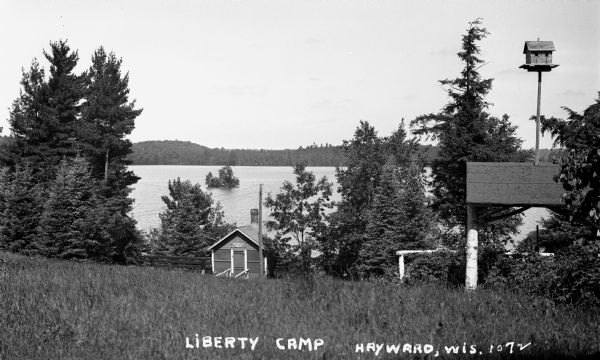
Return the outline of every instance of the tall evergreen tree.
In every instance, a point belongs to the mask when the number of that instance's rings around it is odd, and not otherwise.
[[[85,235],[90,235],[86,228],[86,220],[92,211],[101,205],[95,193],[96,188],[90,172],[88,162],[79,156],[71,161],[65,159],[60,163],[55,180],[50,185],[47,199],[41,221],[41,239],[38,251],[48,256],[56,256],[66,258],[76,257],[81,258],[89,257],[90,254],[97,254],[101,247],[93,238]]]
[[[78,146],[75,136],[75,131],[78,121],[80,101],[83,95],[84,83],[82,77],[73,73],[78,61],[78,55],[76,51],[72,51],[65,41],[59,41],[50,44],[50,52],[44,52],[44,56],[50,62],[50,73],[47,80],[44,69],[34,60],[28,72],[23,71],[23,77],[21,82],[22,88],[19,98],[15,100],[11,109],[9,121],[13,138],[10,148],[11,158],[7,160],[13,164],[21,160],[29,162],[36,175],[44,182],[54,177],[54,170],[64,156],[74,156]]]
[[[4,212],[6,208],[8,192],[11,179],[10,180],[10,176],[9,167],[5,166],[0,166],[0,248],[2,248],[2,230],[5,225],[5,221]]]
[[[103,179],[106,186],[104,194],[107,198],[111,198],[116,211],[124,215],[130,210],[132,200],[127,197],[131,190],[129,186],[135,184],[139,179],[133,172],[127,169],[128,160],[125,158],[132,153],[132,144],[126,137],[134,130],[135,120],[141,113],[142,109],[135,109],[135,101],[129,101],[129,74],[122,75],[121,70],[122,61],[112,52],[107,54],[101,46],[92,56],[92,65],[84,75],[86,82],[86,89],[84,95],[84,101],[81,107],[81,124],[78,129],[77,136],[81,141],[84,153],[90,161],[94,178]]]
[[[27,163],[18,162],[11,173],[6,167],[2,169],[0,181],[0,211],[0,248],[6,249],[11,251],[20,252],[35,251],[37,242],[39,241],[39,226],[43,203],[43,195],[41,187],[35,181],[31,166]]]
[[[32,237],[19,235],[21,221],[2,221],[5,242],[11,240],[13,250],[31,247],[42,253],[53,256],[102,258],[122,262],[139,253],[141,238],[135,227],[135,221],[128,216],[133,200],[129,198],[130,186],[140,179],[127,169],[126,156],[131,153],[132,143],[124,137],[133,131],[135,118],[141,113],[128,98],[128,74],[122,76],[120,71],[121,61],[112,53],[107,55],[101,47],[94,54],[89,71],[81,75],[73,73],[78,61],[77,52],[70,49],[65,41],[50,43],[50,51],[43,53],[50,64],[49,76],[35,59],[28,71],[23,71],[21,94],[14,102],[10,112],[11,138],[1,143],[0,162],[16,169],[9,182],[15,191],[34,187],[26,181],[31,180],[38,192],[50,189],[41,224],[46,231],[36,241],[29,241]],[[18,207],[19,195],[13,195],[2,208]],[[42,212],[42,206],[31,206],[30,211],[39,211],[33,218],[39,220]],[[26,163],[33,178],[23,175],[22,163]],[[17,176],[25,176],[24,184],[13,184]],[[91,160],[91,173],[86,160],[80,159],[79,154]],[[38,220],[30,231],[37,231]],[[90,199],[81,199],[82,191]]]
[[[507,114],[500,118],[490,116],[486,111],[489,105],[485,99],[492,87],[492,79],[483,79],[478,70],[485,63],[480,57],[479,42],[490,34],[481,25],[481,20],[471,22],[468,31],[462,38],[462,50],[457,54],[464,66],[459,77],[439,81],[446,88],[450,100],[440,113],[419,116],[410,123],[417,128],[412,132],[417,135],[423,135],[438,141],[439,153],[432,163],[432,182],[434,198],[433,208],[439,215],[440,219],[447,228],[464,228],[466,221],[466,161],[525,161],[532,155],[520,149],[522,141],[515,136],[516,127],[511,126]],[[483,242],[495,243],[499,239],[508,240],[510,233],[514,232],[520,221],[520,216],[515,216],[504,222],[502,226],[489,226],[481,232]],[[484,218],[486,213],[496,212],[499,208],[481,208],[480,218]]]
[[[427,205],[421,167],[414,162],[400,169],[391,155],[382,170],[381,181],[380,185],[375,191],[373,203],[368,214],[368,221],[362,245],[360,250],[359,271],[363,277],[387,275],[395,274],[397,261],[396,251],[400,250],[421,249],[430,249],[433,245],[432,236],[435,225],[432,214]]]

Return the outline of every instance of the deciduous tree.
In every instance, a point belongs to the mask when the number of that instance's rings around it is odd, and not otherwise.
[[[296,184],[286,181],[282,185],[281,192],[273,196],[269,193],[264,204],[271,210],[272,220],[267,221],[268,229],[276,231],[276,241],[281,242],[290,249],[290,254],[298,257],[301,271],[306,274],[312,270],[312,263],[311,258],[312,250],[318,249],[316,240],[324,231],[326,224],[326,211],[332,207],[330,199],[332,192],[332,184],[324,177],[317,181],[313,173],[306,170],[304,165],[298,164],[293,167],[296,178]]]
[[[361,121],[359,126],[355,131],[353,139],[344,142],[343,148],[345,156],[346,168],[337,168],[336,175],[339,184],[338,191],[342,197],[336,209],[329,217],[330,225],[321,240],[323,253],[322,260],[322,265],[328,273],[339,275],[357,275],[358,265],[362,245],[366,238],[365,234],[367,227],[375,193],[380,186],[383,167],[387,160],[391,159],[395,167],[407,166],[415,156],[418,148],[415,141],[407,139],[403,121],[398,128],[390,137],[379,137],[374,128],[367,121]]]
[[[566,107],[562,108],[569,114],[566,120],[553,117],[547,119],[542,117],[542,132],[550,132],[555,139],[555,145],[559,145],[567,149],[567,154],[561,157],[559,161],[560,171],[555,180],[562,184],[564,189],[563,200],[569,209],[571,220],[584,221],[585,226],[591,226],[593,230],[593,237],[597,237],[600,226],[600,97],[600,91],[595,102],[586,108],[582,114],[576,112]]]

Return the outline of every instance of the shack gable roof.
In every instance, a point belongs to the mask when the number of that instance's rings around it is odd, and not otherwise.
[[[555,51],[555,49],[554,45],[552,41],[526,41],[524,47],[523,54],[526,54],[527,52],[536,51]]]
[[[244,226],[237,228],[219,240],[209,247],[208,246],[207,250],[211,250],[223,243],[231,239],[234,234],[238,233],[247,240],[252,243],[258,246],[258,230],[254,226],[248,225],[249,226]]]

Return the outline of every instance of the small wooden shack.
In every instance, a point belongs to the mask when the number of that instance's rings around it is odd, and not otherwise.
[[[217,275],[252,277],[259,276],[259,267],[258,230],[256,224],[239,227],[228,234],[208,248],[211,253],[211,257],[213,273]],[[267,264],[267,259],[263,252],[264,272],[262,273],[266,274]]]

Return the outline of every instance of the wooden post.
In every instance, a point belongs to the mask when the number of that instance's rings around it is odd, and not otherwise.
[[[109,156],[109,149],[106,150],[105,165],[105,171],[104,178],[105,184],[107,181],[108,174]]]
[[[399,258],[399,271],[400,281],[402,284],[405,275],[404,256],[405,255],[400,255]]]
[[[262,190],[263,184],[259,184],[259,204],[258,221],[259,253],[259,274],[261,277],[264,275],[263,262],[263,253],[262,230]]]
[[[534,249],[534,252],[538,253],[539,251],[539,225],[536,225],[536,241]]]
[[[476,219],[476,209],[473,205],[467,204],[467,227],[466,229],[467,233],[466,256],[466,275],[465,284],[466,290],[471,290],[476,289],[477,285],[478,266],[477,263],[478,235],[475,227]]]
[[[538,91],[537,102],[536,125],[536,139],[535,156],[535,160],[534,164],[537,166],[539,163],[539,151],[540,129],[540,118],[541,96],[541,90],[542,76],[542,72],[538,70]]]

